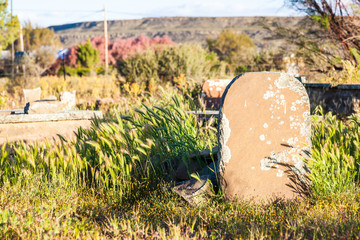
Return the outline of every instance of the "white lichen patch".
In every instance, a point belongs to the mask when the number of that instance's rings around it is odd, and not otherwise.
[[[260,164],[261,170],[263,170],[267,171],[271,169],[272,168],[279,168],[279,167],[277,163],[285,162],[284,161],[286,157],[284,152],[277,153],[271,152],[270,157],[267,157],[260,160]]]
[[[261,141],[265,141],[265,135],[263,134],[259,136],[259,137]]]
[[[221,148],[221,155],[223,163],[229,163],[229,162],[231,158],[231,151],[229,147],[227,146],[225,146]]]
[[[292,137],[290,138],[286,141],[288,145],[293,147],[298,146],[296,145],[298,141],[299,141],[297,137],[294,138]]]
[[[294,166],[292,167],[292,171],[296,174],[300,176],[304,176],[306,173],[306,169],[305,164],[301,159],[299,156],[293,156],[292,159],[294,163]]]
[[[266,123],[264,123],[263,127],[266,128],[268,128],[268,124]]]
[[[304,123],[302,125],[300,129],[300,135],[306,138],[306,142],[310,147],[311,145],[311,124],[310,113],[311,112],[307,111],[303,113],[303,115]]]
[[[230,137],[231,131],[229,124],[229,120],[227,119],[225,114],[223,112],[220,126],[222,135],[223,144],[226,145],[226,144]]]
[[[220,171],[222,172],[225,166],[225,163],[229,163],[229,162],[231,158],[231,152],[230,148],[226,145],[230,137],[231,131],[229,124],[229,121],[224,113],[221,113],[221,121],[219,127],[219,147],[220,147],[219,151],[220,167]]]
[[[232,81],[229,79],[221,79],[219,80],[207,80],[209,83],[209,87],[215,86],[216,87],[225,87]]]
[[[285,74],[280,74],[280,76],[275,82],[276,87],[280,89],[287,88],[291,87],[290,86],[289,75]]]
[[[255,170],[255,167],[253,166],[250,168],[253,170]]]
[[[271,143],[271,141],[267,141],[266,144],[270,145]]]
[[[260,169],[264,171],[267,171],[271,169],[274,164],[274,162],[269,158],[263,158],[260,162]]]
[[[280,169],[278,169],[276,176],[278,177],[282,177],[283,175],[283,173],[285,172]]]
[[[275,96],[275,93],[272,91],[267,91],[263,96],[264,99],[266,100]]]

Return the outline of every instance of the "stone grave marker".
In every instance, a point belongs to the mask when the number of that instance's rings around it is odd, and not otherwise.
[[[76,103],[76,92],[74,89],[72,92],[68,92],[68,91],[61,92],[60,99],[62,106],[62,110],[71,110],[75,109]]]
[[[299,195],[289,186],[294,184],[291,179],[305,180],[306,168],[301,156],[305,152],[309,152],[311,144],[310,114],[309,99],[305,89],[298,80],[285,73],[263,72],[259,73],[246,73],[235,78],[227,87],[222,98],[219,119],[218,138],[219,136],[220,186],[228,199],[240,198],[249,199],[295,198]]]
[[[75,90],[71,92],[63,91],[60,96],[60,101],[57,101],[56,97],[49,97],[48,99],[38,100],[27,102],[27,103],[24,109],[24,113],[29,114],[39,114],[52,113],[56,113],[64,111],[74,110],[75,109],[76,101],[76,92]]]
[[[232,81],[229,79],[210,79],[205,81],[202,87],[202,91],[205,103],[207,109],[219,109],[220,107],[221,97],[225,90],[227,85]]]
[[[24,96],[25,102],[25,104],[29,102],[31,102],[35,101],[40,100],[41,94],[41,89],[39,86],[38,88],[32,89],[23,89]]]

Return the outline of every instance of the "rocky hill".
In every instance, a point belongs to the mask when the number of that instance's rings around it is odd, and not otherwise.
[[[269,25],[278,24],[293,29],[306,26],[309,28],[314,28],[308,18],[304,17],[163,17],[159,18],[148,18],[133,20],[116,20],[108,21],[108,30],[110,39],[136,37],[142,34],[150,37],[168,35],[173,41],[178,43],[197,42],[202,44],[206,44],[206,38],[214,38],[224,29],[229,28],[244,33],[248,34],[259,48],[276,47],[281,47],[285,48],[289,47],[285,40],[274,35],[271,31],[264,28],[264,25]],[[50,26],[60,38],[65,47],[69,47],[82,42],[89,38],[96,36],[103,35],[104,23],[100,21],[96,22],[84,22],[54,26]]]

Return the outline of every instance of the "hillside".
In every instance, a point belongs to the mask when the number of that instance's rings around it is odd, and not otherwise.
[[[205,44],[208,37],[215,37],[224,29],[229,28],[244,33],[248,34],[259,48],[278,47],[288,48],[289,47],[285,40],[277,37],[270,31],[264,28],[264,25],[276,23],[280,25],[293,29],[300,27],[313,28],[313,24],[305,17],[162,17],[160,18],[148,18],[133,20],[116,20],[108,21],[108,30],[110,39],[136,37],[142,34],[150,37],[167,35],[175,42],[179,43],[194,42]],[[60,38],[61,42],[67,47],[80,43],[89,38],[103,34],[104,23],[100,21],[96,22],[84,22],[54,26],[50,26]]]

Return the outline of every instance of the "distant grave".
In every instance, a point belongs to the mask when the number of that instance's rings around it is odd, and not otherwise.
[[[40,99],[41,93],[41,88],[35,89],[24,89],[25,106],[24,109],[2,110],[0,117],[0,145],[7,142],[20,141],[41,141],[46,139],[57,138],[58,134],[64,136],[62,137],[70,138],[75,136],[74,132],[80,127],[87,128],[91,126],[91,120],[94,118],[102,118],[103,116],[101,111],[75,111],[76,100],[75,91],[69,92],[62,92],[60,95],[60,101],[54,96],[47,97],[46,99]]]
[[[225,90],[227,85],[231,82],[231,79],[208,79],[210,80],[206,80],[202,87],[202,93],[204,98],[205,104],[207,109],[218,109],[220,108],[221,98]]]
[[[46,98],[41,100],[40,99],[41,90],[38,91],[38,89],[28,90],[24,89],[25,101],[26,105],[24,109],[24,113],[27,114],[57,113],[63,111],[74,110],[76,105],[76,91],[69,92],[65,91],[61,92],[60,97],[60,101],[58,101],[56,97],[52,96]],[[39,98],[33,96],[39,92],[39,97]]]
[[[41,88],[39,87],[40,88],[30,89],[23,89],[23,91],[25,103],[32,102],[39,100],[40,100],[41,94]]]
[[[306,166],[302,159],[304,153],[309,152],[311,144],[310,109],[309,98],[303,85],[296,79],[285,73],[260,72],[262,73],[247,73],[237,77],[228,85],[222,97],[219,119],[219,157],[220,185],[227,198],[266,199],[281,197],[293,199],[299,195],[290,186],[294,187],[295,179],[305,180]]]

